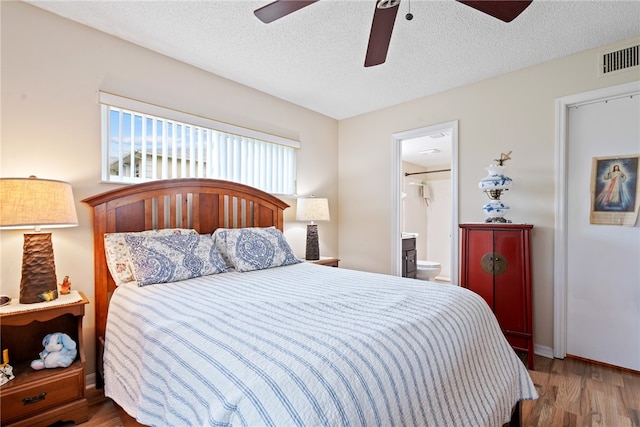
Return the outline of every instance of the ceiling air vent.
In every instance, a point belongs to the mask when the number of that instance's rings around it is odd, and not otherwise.
[[[601,52],[599,70],[599,74],[601,77],[622,71],[627,71],[634,68],[638,68],[639,64],[639,49],[640,45],[634,45],[611,51]]]

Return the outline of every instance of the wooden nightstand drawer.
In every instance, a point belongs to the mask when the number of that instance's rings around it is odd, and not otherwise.
[[[0,406],[2,410],[1,417],[2,425],[23,418],[60,405],[67,402],[83,398],[84,394],[81,388],[84,383],[82,376],[84,371],[77,360],[73,365],[67,368],[47,369],[40,371],[33,371],[2,386],[2,393],[0,399]],[[21,369],[32,369],[26,366]]]

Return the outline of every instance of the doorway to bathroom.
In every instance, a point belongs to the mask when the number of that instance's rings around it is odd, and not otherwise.
[[[440,265],[440,270],[434,281],[458,284],[458,121],[453,121],[392,134],[392,230],[391,234],[392,274],[402,275],[402,237],[416,238],[417,260],[422,261],[434,262]]]

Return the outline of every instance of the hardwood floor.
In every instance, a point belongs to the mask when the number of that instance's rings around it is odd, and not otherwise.
[[[554,426],[571,427],[575,426],[640,427],[640,374],[569,358],[562,360],[545,358],[536,356],[536,371],[529,371],[540,396],[536,401],[523,402],[522,409],[523,419],[522,426]]]
[[[640,427],[640,373],[635,373],[574,359],[551,359],[535,356],[536,371],[529,371],[540,396],[538,400],[522,402],[522,427],[573,427],[592,426],[615,427]],[[100,392],[96,392],[89,396],[90,402],[90,421],[81,425],[88,427],[122,427],[116,408],[110,400],[101,398]],[[73,425],[66,423],[57,423],[56,427]]]

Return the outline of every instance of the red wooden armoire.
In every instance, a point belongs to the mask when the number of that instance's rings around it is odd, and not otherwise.
[[[534,369],[534,353],[532,315],[531,273],[530,250],[530,232],[534,225],[527,224],[497,223],[469,223],[459,225],[462,231],[461,254],[461,270],[460,285],[474,291],[484,298],[493,311],[506,338],[515,350],[528,353],[528,369]]]

